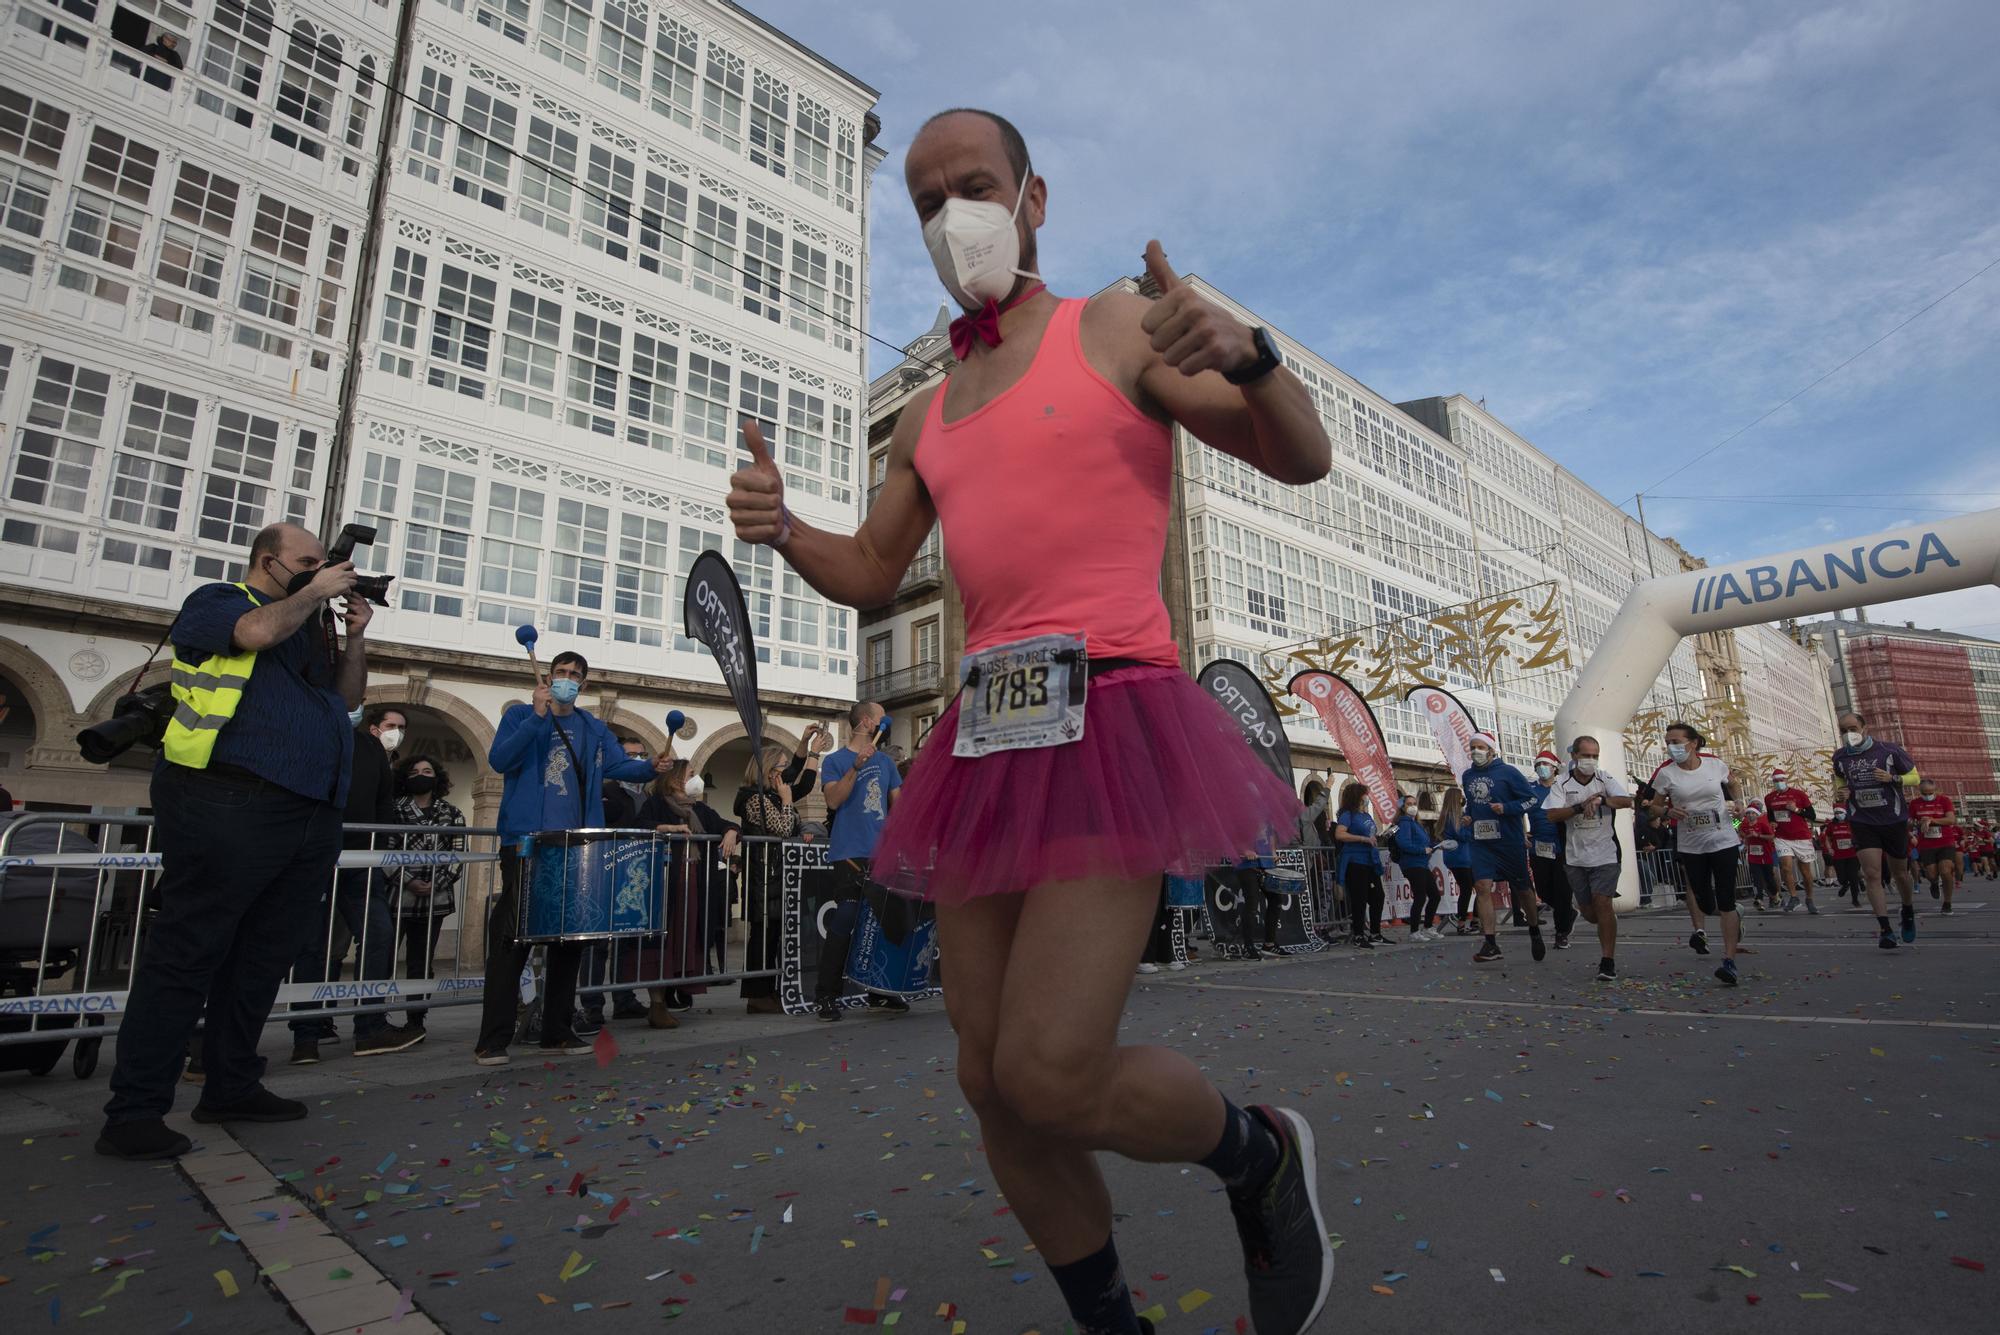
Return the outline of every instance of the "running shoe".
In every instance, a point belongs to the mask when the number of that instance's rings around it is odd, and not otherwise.
[[[1558,950],[1566,950],[1570,948],[1571,941],[1569,933],[1558,932],[1553,943],[1553,947]]]
[[[1698,929],[1691,933],[1689,940],[1689,945],[1697,954],[1706,955],[1710,952],[1704,930]]]
[[[1893,933],[1885,928],[1880,934],[1878,940],[1878,946],[1882,949],[1896,949],[1898,944]]]
[[[475,1051],[475,1060],[478,1065],[489,1067],[506,1066],[510,1061],[510,1057],[507,1051],[503,1049],[495,1051]]]
[[[1807,901],[1806,908],[1809,916],[1819,916],[1821,911],[1815,902]]]
[[[1231,1210],[1243,1248],[1252,1322],[1261,1335],[1302,1335],[1320,1315],[1331,1289],[1335,1260],[1318,1200],[1314,1139],[1307,1119],[1295,1111],[1261,1106],[1250,1110],[1279,1137],[1282,1153],[1278,1169],[1269,1183],[1255,1193],[1229,1193]]]
[[[1499,961],[1504,957],[1497,944],[1483,944],[1473,958],[1474,964],[1481,964]]]
[[[1357,933],[1351,937],[1351,943],[1354,947],[1366,949],[1373,949],[1373,943],[1367,935]]]
[[[907,1014],[910,1010],[909,1004],[901,997],[870,992],[866,996],[865,1005],[867,1009],[893,1014]]]
[[[1942,904],[1941,913],[1948,915],[1953,912],[1953,907],[1950,903]]]
[[[1546,955],[1546,947],[1543,936],[1539,929],[1531,928],[1529,933],[1532,959],[1538,962],[1542,961]]]
[[[1739,980],[1736,965],[1733,959],[1725,959],[1715,971],[1715,977],[1728,987],[1735,987],[1739,985]]]
[[[1372,945],[1377,945],[1390,944],[1387,938],[1378,930],[1370,933],[1369,940]]]
[[[1794,895],[1787,900],[1784,911],[1788,913],[1796,911],[1800,905],[1800,900],[1798,896]]]
[[[1166,966],[1169,971],[1183,971],[1187,968],[1187,964],[1183,961],[1179,960],[1173,960]]]
[[[1137,965],[1136,973],[1143,976],[1155,975],[1160,971],[1160,966],[1150,962],[1142,962]]]
[[[1907,906],[1902,910],[1901,929],[1901,936],[1904,943],[1914,943],[1917,934],[1915,913],[1913,908]]]
[[[1596,977],[1598,981],[1608,982],[1616,980],[1616,972],[1615,961],[1611,959],[1602,959]]]

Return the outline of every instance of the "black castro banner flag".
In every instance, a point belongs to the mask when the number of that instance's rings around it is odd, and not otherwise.
[[[684,602],[685,634],[707,646],[713,653],[751,743],[752,755],[762,760],[762,725],[758,692],[756,654],[745,598],[733,569],[721,554],[709,549],[698,557],[688,573]]]
[[[1250,668],[1231,659],[1224,658],[1209,662],[1198,675],[1198,682],[1238,724],[1258,758],[1289,788],[1294,784],[1288,742],[1279,713],[1266,688]]]

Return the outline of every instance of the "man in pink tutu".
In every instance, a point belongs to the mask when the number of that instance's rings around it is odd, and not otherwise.
[[[1312,1131],[1293,1110],[1234,1107],[1187,1058],[1165,1047],[1119,1045],[1119,1020],[1151,927],[1162,872],[1190,873],[1251,855],[1262,839],[1294,828],[1301,807],[1288,786],[1260,765],[1231,719],[1182,669],[1158,583],[1167,532],[1175,423],[1283,483],[1306,485],[1327,474],[1331,449],[1308,391],[1283,365],[1269,332],[1247,328],[1178,281],[1157,241],[1146,246],[1145,267],[1158,300],[1116,290],[1088,300],[1057,300],[1036,277],[1036,238],[1049,193],[1015,127],[991,112],[956,110],[932,118],[907,150],[906,182],[939,276],[967,313],[950,331],[958,365],[943,385],[915,396],[898,421],[880,494],[857,534],[819,531],[789,514],[780,472],[754,422],[742,427],[751,463],[733,478],[729,504],[737,537],[771,545],[829,600],[864,608],[886,603],[935,522],[965,602],[968,634],[959,697],[933,729],[875,851],[874,879],[935,901],[948,1011],[960,1041],[959,1083],[978,1114],[995,1179],[1051,1269],[1080,1333],[1142,1332],[1111,1239],[1112,1201],[1092,1155],[1104,1150],[1145,1162],[1203,1164],[1222,1178],[1244,1250],[1253,1321],[1261,1335],[1305,1331],[1325,1305],[1334,1266],[1318,1204]]]

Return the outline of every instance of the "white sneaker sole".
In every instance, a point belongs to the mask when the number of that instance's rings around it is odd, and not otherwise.
[[[1317,1295],[1313,1306],[1303,1321],[1291,1335],[1301,1335],[1312,1327],[1322,1312],[1329,1297],[1335,1269],[1335,1252],[1327,1240],[1327,1232],[1317,1190],[1317,1171],[1315,1141],[1309,1124],[1304,1116],[1291,1109],[1277,1108],[1277,1112],[1289,1122],[1297,1136],[1309,1202],[1316,1232],[1322,1246],[1323,1262]]]

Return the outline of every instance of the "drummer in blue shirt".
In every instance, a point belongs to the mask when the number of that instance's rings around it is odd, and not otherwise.
[[[576,652],[562,652],[551,662],[548,681],[538,680],[531,704],[507,707],[489,751],[489,765],[505,778],[500,813],[502,889],[488,923],[482,1024],[474,1055],[479,1065],[496,1066],[508,1063],[507,1045],[515,1027],[520,974],[532,947],[517,942],[520,885],[526,860],[526,836],[545,831],[595,828],[603,826],[602,784],[606,781],[646,781],[673,768],[671,746],[656,760],[626,758],[620,739],[600,720],[574,705],[589,673],[586,660]],[[541,1043],[543,1055],[590,1053],[593,1048],[574,1033],[572,1018],[582,942],[567,942],[548,945]]]

